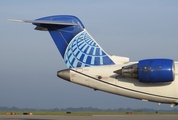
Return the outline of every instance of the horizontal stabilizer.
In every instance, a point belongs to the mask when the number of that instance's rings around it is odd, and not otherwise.
[[[44,24],[48,25],[46,24],[51,25],[61,25],[74,26],[78,24],[71,22],[66,21],[68,22],[64,21],[56,21],[42,20],[19,20],[13,19],[9,19],[9,21],[16,22],[20,22],[31,23],[36,25],[37,24],[42,24],[46,25]]]

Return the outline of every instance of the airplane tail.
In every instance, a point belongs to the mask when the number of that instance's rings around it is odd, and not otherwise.
[[[66,64],[68,68],[85,67],[94,66],[107,65],[111,65],[119,63],[125,63],[129,62],[129,58],[121,57],[111,56],[106,53],[92,37],[86,30],[84,26],[80,20],[77,17],[69,15],[57,15],[55,16],[50,16],[37,19],[32,21],[28,20],[14,20],[12,21],[21,22],[28,22],[33,24],[36,25],[35,31],[36,30],[49,31],[49,32],[51,36]]]

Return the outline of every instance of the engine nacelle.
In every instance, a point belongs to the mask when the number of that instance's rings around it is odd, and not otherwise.
[[[126,77],[135,78],[139,80],[141,82],[151,83],[164,82],[171,82],[173,81],[175,77],[175,73],[174,72],[175,70],[174,61],[169,59],[148,59],[144,60],[141,60],[136,64],[131,65],[123,67],[122,69],[115,71],[114,72],[121,75],[121,76]]]
[[[152,82],[150,83],[159,82],[170,82],[174,80],[175,75],[174,73],[175,69],[174,65],[174,61],[169,59],[149,59],[147,60],[143,60],[139,61],[138,68],[138,77],[140,82]]]

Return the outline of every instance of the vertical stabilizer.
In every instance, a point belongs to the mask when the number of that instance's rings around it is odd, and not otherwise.
[[[64,59],[65,63],[67,64],[68,68],[83,67],[93,66],[106,65],[110,65],[115,63],[111,60],[111,59],[96,42],[90,35],[86,30],[84,26],[80,20],[74,16],[62,15],[58,15],[60,16],[51,16],[43,18],[38,19],[35,21],[45,21],[45,20],[49,21],[60,22],[68,23],[72,23],[75,25],[61,25],[49,24],[43,25],[45,24],[38,24],[34,23],[32,24],[37,25],[38,29],[39,27],[43,28],[47,28],[57,47],[59,51]]]
[[[36,30],[49,31],[50,34],[59,51],[65,62],[68,68],[84,67],[95,66],[106,65],[121,64],[125,62],[128,62],[128,58],[123,57],[111,56],[107,54],[91,36],[87,31],[84,26],[83,24],[77,17],[69,15],[58,15],[54,16],[50,16],[41,18],[34,20],[12,20],[10,21],[21,22],[27,22],[36,25],[35,31]]]

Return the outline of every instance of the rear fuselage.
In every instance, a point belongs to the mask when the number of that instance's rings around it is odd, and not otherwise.
[[[175,63],[175,78],[173,82],[157,83],[145,83],[139,82],[139,80],[132,78],[128,78],[122,77],[115,73],[112,72],[119,69],[120,69],[124,66],[134,63],[127,63],[129,64],[119,65],[113,65],[101,66],[93,67],[75,68],[69,69],[70,73],[69,75],[70,80],[68,81],[78,84],[88,87],[92,88],[95,90],[99,90],[119,95],[129,97],[146,101],[151,101],[161,103],[177,104],[178,102],[178,75],[177,77],[178,69],[178,63]]]

